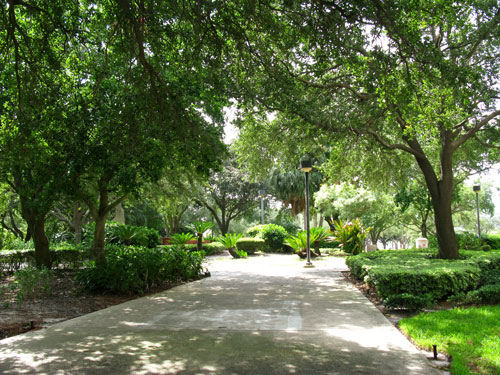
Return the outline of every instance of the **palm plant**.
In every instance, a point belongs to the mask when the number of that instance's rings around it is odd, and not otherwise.
[[[232,233],[234,234],[228,233],[223,236],[222,235],[216,238],[216,240],[224,246],[234,258],[239,258],[241,257],[236,250],[237,241],[242,237],[242,234],[238,233],[239,234]]]
[[[286,244],[294,249],[297,255],[301,258],[307,258],[307,231],[301,231],[296,236],[292,236],[288,237],[285,241]],[[317,234],[310,231],[310,243],[314,243],[317,239]],[[313,252],[312,253],[313,257],[318,255]]]
[[[340,242],[344,252],[355,255],[361,253],[363,249],[364,241],[369,232],[373,228],[362,228],[359,218],[349,223],[344,224],[340,218],[336,223],[335,221],[335,239]]]
[[[115,236],[122,240],[126,246],[130,246],[133,238],[139,241],[144,239],[145,235],[143,231],[139,228],[134,226],[128,225],[119,225],[114,228],[113,232],[114,236]]]
[[[191,224],[190,227],[198,237],[197,247],[198,251],[202,251],[203,238],[203,233],[210,229],[215,225],[211,222],[207,221],[196,221]]]
[[[195,238],[193,234],[191,233],[178,233],[172,236],[172,240],[173,244],[181,246],[185,246],[189,241]]]
[[[320,241],[322,241],[328,238],[332,233],[327,229],[323,227],[311,227],[310,230],[311,236],[315,236],[316,237],[315,241],[310,240],[312,244],[313,242],[314,248],[314,252],[319,256],[321,255],[320,248]]]

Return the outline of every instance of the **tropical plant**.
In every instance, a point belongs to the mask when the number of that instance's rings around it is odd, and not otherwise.
[[[197,235],[198,239],[197,245],[198,251],[202,251],[203,236],[204,232],[205,232],[213,227],[215,225],[211,222],[207,221],[196,221],[191,224],[190,227],[194,232]]]
[[[172,240],[173,244],[177,245],[182,246],[186,245],[187,243],[195,238],[193,234],[191,233],[178,233],[172,236]]]
[[[127,225],[119,225],[115,226],[113,231],[115,236],[122,240],[126,246],[130,246],[132,243],[132,239],[138,239],[140,240],[145,239],[145,233],[138,227]]]
[[[239,258],[241,257],[236,250],[237,242],[243,235],[241,233],[235,234],[237,233],[227,233],[224,235],[219,236],[216,240],[224,246],[234,258]]]
[[[335,239],[340,242],[344,252],[355,255],[361,253],[363,249],[365,239],[371,229],[372,228],[366,228],[366,229],[362,227],[359,219],[356,219],[349,223],[343,223],[341,219],[335,222]]]
[[[307,258],[307,231],[301,231],[295,236],[290,236],[285,240],[285,244],[286,244],[294,249],[297,255],[301,258]],[[310,243],[314,243],[317,239],[317,233],[310,232]],[[312,257],[317,256],[317,253],[311,252]]]
[[[332,233],[327,229],[323,227],[312,227],[311,229],[310,227],[310,232],[311,236],[315,236],[316,238],[315,240],[310,242],[314,244],[314,251],[318,256],[321,255],[320,250],[320,241],[323,241],[327,239]]]

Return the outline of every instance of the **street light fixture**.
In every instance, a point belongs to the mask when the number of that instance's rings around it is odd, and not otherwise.
[[[266,194],[265,190],[259,190],[259,193],[258,191],[261,201],[261,224],[264,224],[264,198]]]
[[[477,222],[478,238],[481,238],[480,222],[479,205],[479,200],[478,196],[480,191],[480,185],[475,185],[473,186],[473,190],[476,194],[476,202],[477,218]]]
[[[309,174],[312,169],[312,163],[310,159],[306,159],[301,161],[301,169],[305,174],[305,219],[307,239],[306,245],[306,249],[307,259],[305,267],[310,268],[314,267],[311,261],[310,241],[309,212]]]

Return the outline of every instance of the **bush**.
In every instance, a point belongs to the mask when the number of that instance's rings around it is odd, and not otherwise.
[[[369,232],[371,228],[364,229],[361,225],[359,218],[354,220],[350,223],[343,223],[340,219],[335,222],[335,230],[334,234],[335,236],[335,240],[339,242],[344,252],[355,255],[361,253],[363,250],[364,241]]]
[[[491,250],[491,247],[485,242],[483,238],[479,238],[476,234],[468,232],[465,232],[456,234],[458,243],[459,243],[459,248],[465,250],[486,251]]]
[[[237,248],[244,251],[248,254],[253,254],[257,251],[262,251],[265,245],[265,244],[264,240],[257,238],[245,237],[241,237],[237,242]]]
[[[106,264],[97,264],[90,262],[87,268],[79,272],[76,277],[84,289],[94,292],[113,293],[125,293],[129,294],[146,292],[153,286],[161,284],[165,281],[187,280],[199,277],[202,271],[203,254],[199,252],[188,252],[179,248],[165,248],[151,249],[144,247],[110,247],[106,253]]]
[[[31,266],[14,273],[15,284],[18,288],[17,298],[19,306],[26,298],[32,299],[43,297],[51,294],[51,282],[53,278],[53,271],[44,268],[40,269]]]
[[[492,249],[500,250],[500,236],[498,235],[488,235],[484,237],[483,238],[483,242],[487,245]]]
[[[431,294],[415,295],[407,293],[398,294],[392,295],[386,298],[384,302],[385,305],[392,308],[403,308],[411,310],[417,310],[433,304],[436,302],[433,298]]]
[[[205,254],[206,256],[219,254],[223,252],[226,248],[221,244],[217,242],[212,242],[210,243],[204,243],[202,246],[202,250]],[[197,244],[188,244],[183,246],[183,248],[187,251],[191,252],[192,251],[197,251]],[[169,249],[177,247],[176,246],[176,245],[164,245],[159,247]]]
[[[286,230],[282,227],[278,225],[274,224],[264,224],[255,226],[247,230],[247,234],[252,237],[256,237],[260,238],[264,240],[266,246],[266,250],[277,251],[283,251],[283,247],[284,241],[288,234]]]
[[[128,225],[112,223],[113,224],[107,224],[106,237],[110,243],[116,243],[128,246],[132,245],[137,246],[144,246],[150,248],[154,248],[159,244],[160,236],[158,231],[154,229],[146,227]]]
[[[459,260],[447,260],[437,259],[435,250],[399,250],[397,251],[380,251],[348,257],[346,262],[355,277],[368,283],[376,288],[378,296],[393,306],[412,308],[427,301],[439,301],[451,296],[467,293],[477,288],[482,275],[496,281],[497,271],[489,273],[487,271],[500,269],[500,253],[469,251],[460,252],[465,259]],[[419,296],[423,298],[411,298],[406,295]]]
[[[500,303],[500,284],[491,284],[489,285],[485,285],[476,290],[469,292],[466,297],[465,301],[469,303],[477,303],[496,304]]]

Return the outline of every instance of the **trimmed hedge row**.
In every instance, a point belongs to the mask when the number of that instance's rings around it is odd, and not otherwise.
[[[0,271],[11,273],[18,271],[26,264],[35,264],[35,251],[30,249],[28,250],[4,250],[0,252]],[[64,269],[79,268],[83,263],[83,262],[89,258],[88,250],[75,249],[73,248],[67,249],[62,248],[51,250],[52,264]]]
[[[262,239],[258,238],[246,237],[241,237],[237,242],[237,248],[244,251],[248,254],[253,254],[257,251],[262,251],[265,247],[265,241]]]
[[[202,245],[202,249],[205,253],[205,256],[212,255],[214,255],[222,253],[225,249],[225,247],[221,244],[217,242],[212,242],[210,243],[206,243]],[[197,251],[197,244],[187,244],[182,246],[182,248],[190,252],[195,251]],[[171,249],[179,247],[178,245],[161,245],[157,248],[162,248]]]
[[[398,307],[415,309],[428,306],[435,302],[455,295],[466,294],[481,285],[480,280],[482,273],[488,270],[500,269],[500,252],[461,251],[464,260],[446,260],[438,259],[435,250],[400,250],[392,251],[388,250],[361,254],[347,258],[346,263],[349,267],[353,276],[376,288],[378,296],[383,299],[385,304],[390,307]]]

